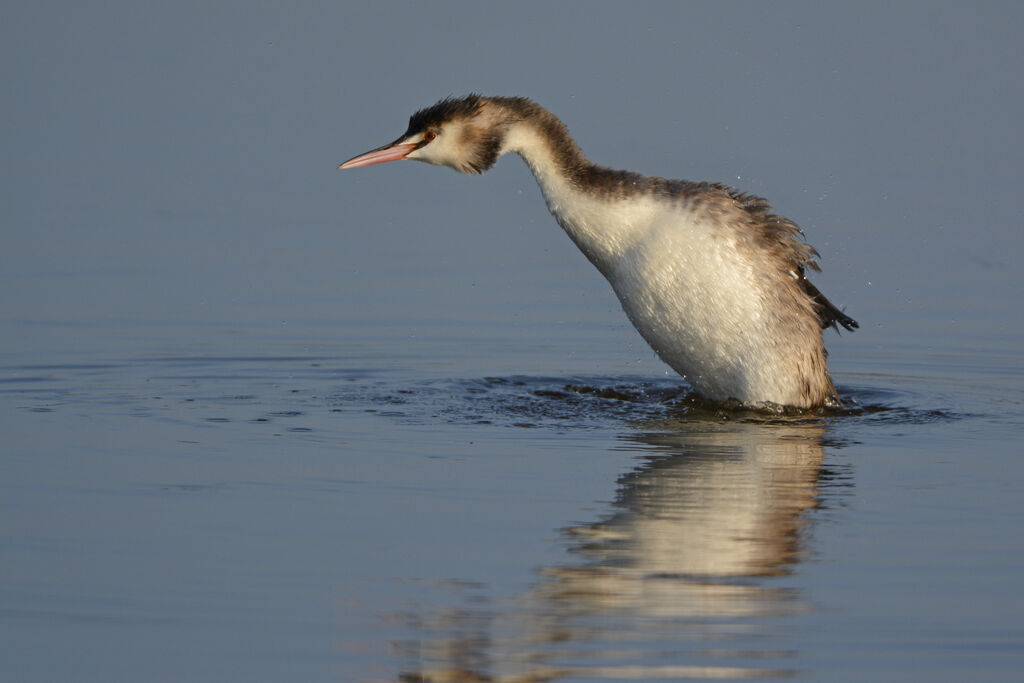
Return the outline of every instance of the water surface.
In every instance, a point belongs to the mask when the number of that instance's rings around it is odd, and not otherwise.
[[[5,366],[4,637],[22,680],[61,679],[72,661],[102,678],[209,679],[225,677],[363,680],[662,680],[820,675],[855,680],[873,672],[947,680],[1009,671],[1020,664],[1020,602],[1014,587],[1024,555],[1017,530],[1021,367],[966,357],[902,359],[861,354],[838,379],[848,409],[827,415],[788,416],[707,406],[671,376],[527,375],[460,377],[456,367],[417,369],[365,349],[358,359],[327,345],[312,354],[278,339],[264,355],[199,352]],[[67,655],[59,661],[45,655],[55,646]]]

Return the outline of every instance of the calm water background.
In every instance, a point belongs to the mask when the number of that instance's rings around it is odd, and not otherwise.
[[[1024,671],[1024,494],[1024,328],[1021,197],[1024,11],[1019,3],[783,4],[364,4],[173,3],[162,7],[115,3],[21,3],[0,13],[0,193],[0,678],[13,681],[654,680],[799,676],[825,680],[1009,680]],[[563,118],[593,161],[662,175],[723,181],[765,196],[801,225],[823,256],[818,286],[862,322],[857,334],[828,335],[834,374],[853,411],[820,419],[778,420],[699,407],[629,326],[608,287],[553,223],[524,164],[509,157],[480,179],[411,163],[338,173],[337,162],[396,137],[412,110],[465,91],[532,96]]]

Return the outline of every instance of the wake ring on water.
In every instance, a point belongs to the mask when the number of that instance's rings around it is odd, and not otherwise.
[[[594,428],[616,423],[637,424],[691,422],[744,422],[774,424],[793,424],[854,419],[893,424],[922,424],[964,417],[946,410],[908,407],[915,397],[897,392],[861,387],[840,387],[840,397],[845,406],[807,411],[775,406],[754,408],[735,402],[709,402],[693,392],[684,384],[674,379],[623,377],[552,377],[512,376],[462,379],[427,380],[399,385],[395,380],[348,384],[329,399],[353,407],[359,406],[388,418],[418,423],[440,420],[448,423],[502,425],[523,428]]]

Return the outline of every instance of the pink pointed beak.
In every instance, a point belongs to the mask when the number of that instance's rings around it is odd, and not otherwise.
[[[417,148],[417,144],[401,144],[391,143],[355,157],[339,165],[337,169],[357,168],[392,161],[404,159],[408,154]]]

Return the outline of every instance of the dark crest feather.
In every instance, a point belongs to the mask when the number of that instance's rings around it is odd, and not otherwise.
[[[479,112],[483,102],[483,98],[475,93],[461,98],[448,97],[439,101],[433,105],[415,112],[410,118],[406,136],[426,129],[438,127],[444,122],[459,118],[471,118]]]

